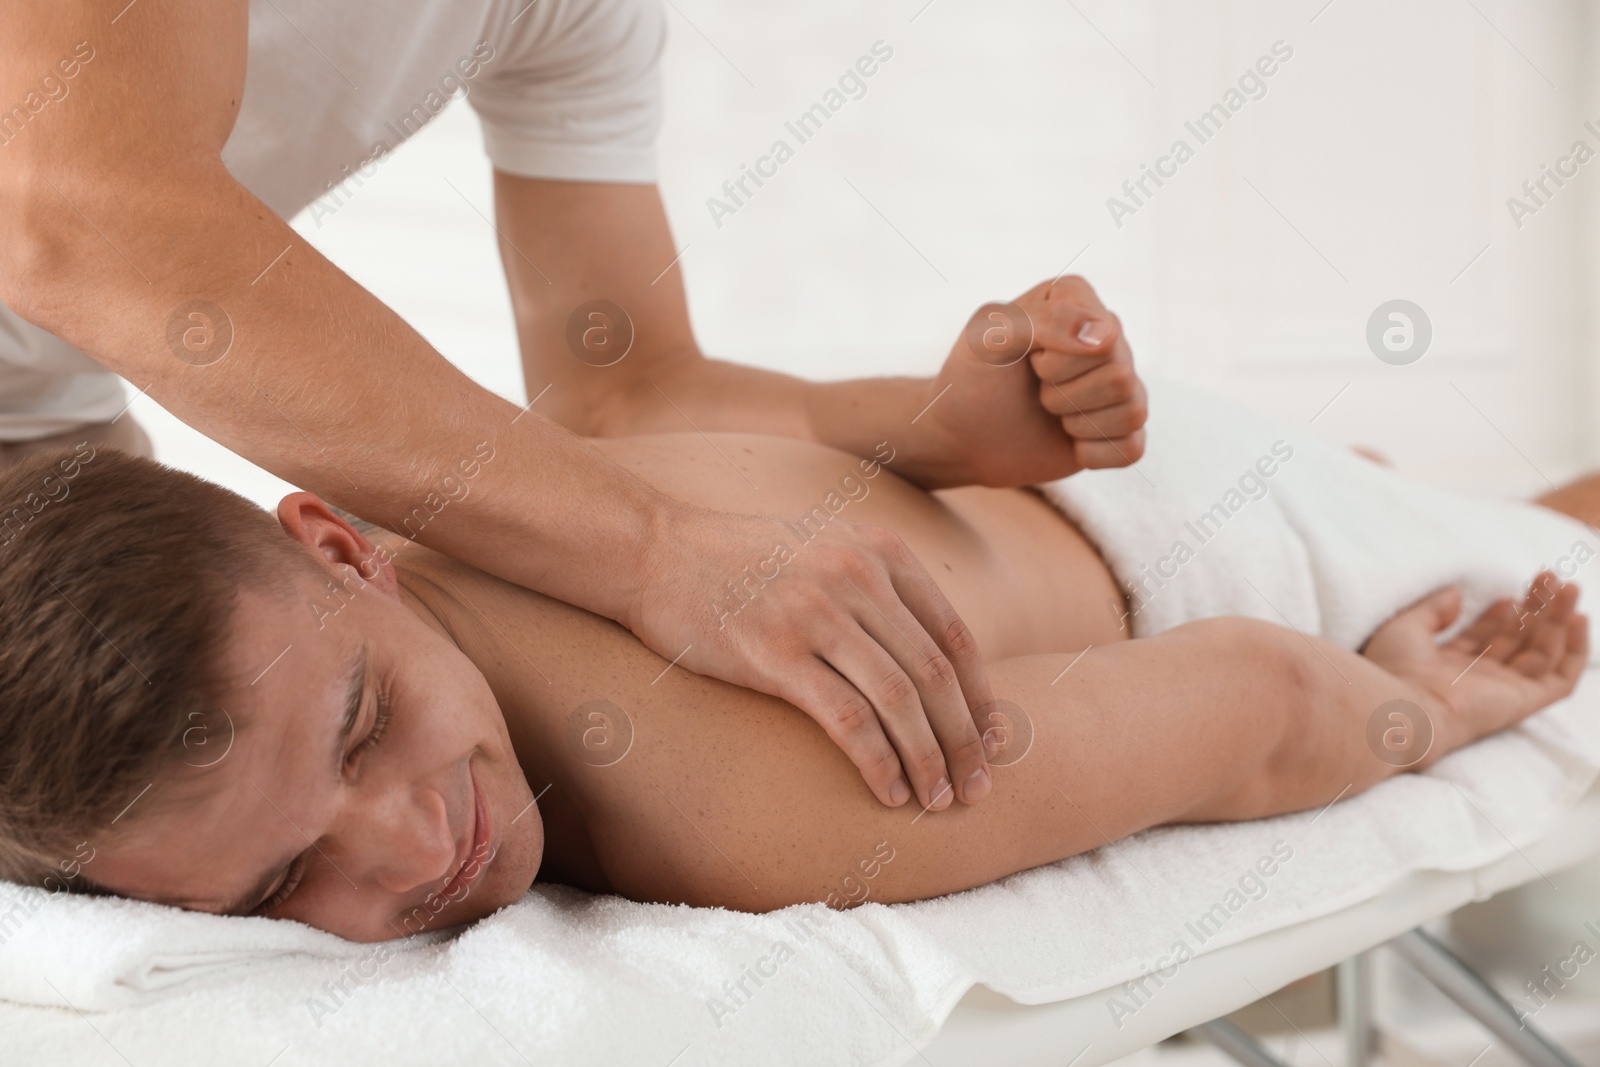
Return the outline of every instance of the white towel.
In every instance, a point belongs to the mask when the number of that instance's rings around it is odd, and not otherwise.
[[[1447,584],[1464,589],[1463,626],[1495,598],[1521,592],[1543,566],[1580,581],[1599,574],[1600,531],[1535,505],[1451,493],[1405,480],[1386,468],[1188,387],[1161,382],[1151,387],[1151,429],[1147,456],[1132,468],[1088,472],[1042,489],[1097,545],[1125,588],[1133,587],[1138,608],[1132,618],[1136,636],[1147,636],[1206,615],[1243,615],[1285,624],[1354,649],[1397,609]]]
[[[144,904],[53,896],[15,928],[6,919],[28,892],[0,884],[0,1058],[85,1061],[112,1046],[133,1062],[187,1063],[440,1063],[481,1055],[563,1064],[890,1064],[911,1060],[967,989],[980,982],[1025,1004],[1105,991],[1109,1015],[1134,1026],[1138,1007],[1112,987],[1174,961],[1179,945],[1194,954],[1329,913],[1375,894],[1413,869],[1475,869],[1531,841],[1590,786],[1600,765],[1600,677],[1592,667],[1576,695],[1518,727],[1449,756],[1424,775],[1404,775],[1327,810],[1248,823],[1155,829],[1081,856],[934,901],[834,913],[808,906],[763,916],[635,903],[545,886],[462,933],[383,947],[351,945],[296,924],[203,916]],[[1133,619],[1141,634],[1196,616],[1228,611],[1275,620],[1354,646],[1394,610],[1448,580],[1465,584],[1470,605],[1516,591],[1540,564],[1555,566],[1580,540],[1600,544],[1587,528],[1532,508],[1457,498],[1412,486],[1371,465],[1181,389],[1153,389],[1150,450],[1136,471],[1094,472],[1046,489],[1101,545],[1122,580],[1137,580],[1184,536],[1183,525],[1218,501],[1280,439],[1294,450],[1267,481],[1267,495],[1239,506]]]

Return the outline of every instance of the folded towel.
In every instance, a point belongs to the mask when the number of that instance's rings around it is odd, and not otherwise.
[[[1522,592],[1537,570],[1548,566],[1570,580],[1594,576],[1600,531],[1535,505],[1452,493],[1402,479],[1391,470],[1187,387],[1162,382],[1151,387],[1152,422],[1147,456],[1132,468],[1089,472],[1041,488],[1095,542],[1133,601],[1133,633],[1144,637],[1206,615],[1243,615],[1280,623],[1354,649],[1397,609],[1449,584],[1463,589],[1462,627],[1495,598]]]
[[[912,1060],[966,990],[978,982],[1026,1004],[1104,991],[1111,1021],[1135,1027],[1143,1001],[1117,984],[1210,950],[1364,901],[1415,869],[1476,869],[1530,842],[1592,785],[1600,765],[1600,673],[1592,667],[1574,697],[1434,765],[1318,811],[1240,824],[1157,828],[1096,851],[938,900],[833,913],[813,905],[756,917],[714,909],[642,905],[546,885],[469,929],[383,946],[352,945],[297,924],[205,916],[134,902],[49,896],[15,923],[8,920],[33,892],[0,884],[0,1001],[6,1054],[77,1062],[105,1056],[107,1042],[134,1063],[454,1062],[472,1054],[567,1064],[888,1064]],[[1581,581],[1598,539],[1584,526],[1529,506],[1470,500],[1410,485],[1375,466],[1181,388],[1153,388],[1149,453],[1134,470],[1090,472],[1044,490],[1098,542],[1121,580],[1142,587],[1134,632],[1148,634],[1200,615],[1232,612],[1285,622],[1353,648],[1397,609],[1448,581],[1464,585],[1470,608],[1518,590],[1539,565],[1566,566]]]

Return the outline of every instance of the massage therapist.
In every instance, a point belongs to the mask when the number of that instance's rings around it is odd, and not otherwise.
[[[892,532],[839,519],[729,618],[715,610],[733,581],[787,540],[787,517],[717,512],[686,506],[644,485],[577,436],[659,431],[757,431],[811,438],[864,457],[890,448],[894,472],[925,485],[1024,484],[1139,457],[1145,401],[1117,322],[1080,279],[1064,279],[1019,297],[1033,340],[1018,368],[953,359],[939,377],[816,384],[703,357],[691,331],[676,253],[654,178],[665,11],[653,0],[38,0],[0,5],[0,441],[6,459],[82,442],[148,453],[150,443],[128,415],[121,376],[188,423],[276,475],[396,531],[411,523],[417,540],[502,577],[619,621],[670,663],[788,699],[824,726],[885,804],[977,802],[990,788],[980,736],[991,694],[977,647],[927,573]],[[476,108],[494,171],[495,217],[532,404],[522,408],[475,385],[388,308],[299,237],[285,220],[331,191],[348,191],[456,96]],[[445,508],[431,507],[470,469],[473,489]]]

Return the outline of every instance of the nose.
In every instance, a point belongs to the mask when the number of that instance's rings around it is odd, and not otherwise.
[[[369,860],[368,874],[382,889],[397,895],[414,894],[419,887],[435,888],[454,872],[459,845],[451,828],[448,807],[441,793],[430,787],[416,786],[387,792],[366,806],[366,817],[356,829]]]

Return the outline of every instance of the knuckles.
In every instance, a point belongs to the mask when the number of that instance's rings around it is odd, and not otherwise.
[[[1106,365],[1102,374],[1102,385],[1109,403],[1124,403],[1133,399],[1138,391],[1139,379],[1130,362],[1118,361]]]
[[[880,706],[887,708],[897,708],[905,706],[915,700],[917,693],[916,687],[909,677],[901,670],[895,670],[882,679],[875,690]]]
[[[1097,295],[1091,284],[1082,275],[1072,274],[1057,279],[1049,288],[1051,299],[1060,299],[1064,297],[1075,301],[1092,300],[1098,303]]]
[[[902,769],[898,754],[893,749],[884,745],[876,755],[869,758],[860,766],[865,779],[870,783],[880,783],[886,788],[898,777]]]
[[[871,525],[859,528],[866,541],[881,556],[893,563],[903,565],[910,561],[911,554],[903,539],[895,532],[887,527]]]
[[[919,749],[910,759],[908,769],[921,772],[918,776],[931,783],[946,775],[946,767],[943,754],[937,746],[931,746]]]
[[[978,646],[975,636],[965,622],[958,617],[953,619],[945,626],[942,638],[942,646],[950,657],[963,660],[975,658],[978,652]]]
[[[982,765],[986,760],[982,738],[974,732],[974,736],[969,740],[959,745],[952,754],[954,764],[963,766]]]
[[[931,688],[937,690],[945,690],[958,685],[958,678],[952,663],[944,654],[934,653],[926,661],[922,670]]]
[[[1044,381],[1040,383],[1039,394],[1039,403],[1044,410],[1054,415],[1064,416],[1077,413],[1080,409],[1054,382]]]
[[[872,724],[876,723],[876,716],[872,704],[861,694],[855,693],[835,708],[833,719],[833,724],[840,737],[857,737],[868,731]]]

